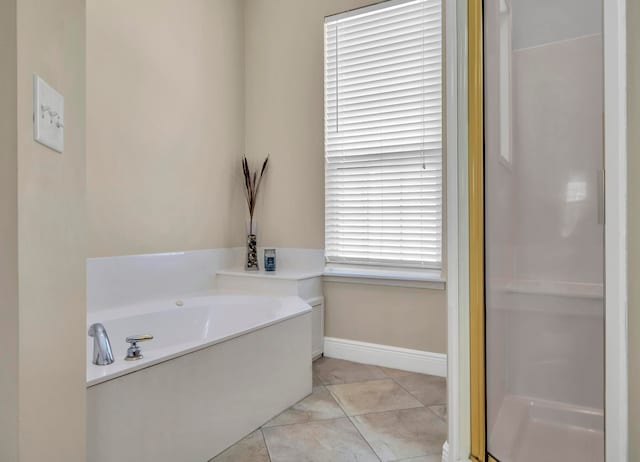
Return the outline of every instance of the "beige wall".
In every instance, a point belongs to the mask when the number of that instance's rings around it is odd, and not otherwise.
[[[325,286],[325,291],[327,311],[325,320],[327,336],[395,346],[439,353],[446,353],[446,294],[444,290],[434,290],[386,286],[327,282]]]
[[[238,161],[244,150],[244,117],[243,0],[190,0],[187,4],[180,0],[87,0],[87,195],[90,257],[224,247],[241,244],[244,225]]]
[[[323,83],[323,21],[325,16],[374,3],[370,0],[246,0],[245,25],[245,68],[246,72],[245,109],[246,148],[248,155],[257,159],[270,152],[272,158],[271,169],[257,211],[257,218],[260,244],[267,246],[324,248],[324,130]],[[439,352],[446,352],[446,311],[445,292],[428,290],[338,283],[328,283],[325,287],[327,317],[325,334],[329,336]]]
[[[628,263],[629,311],[628,319],[629,333],[629,423],[630,461],[640,460],[640,397],[637,392],[640,388],[640,285],[638,281],[640,277],[640,235],[640,184],[637,177],[640,172],[640,132],[638,128],[640,124],[640,31],[637,26],[640,22],[640,2],[630,0],[627,4],[628,44],[628,132],[628,223],[629,249]]]
[[[245,24],[246,114],[246,149],[248,154],[256,159],[270,152],[272,164],[257,211],[260,241],[266,246],[285,247],[324,248],[324,150],[323,25],[325,16],[377,2],[372,0],[246,0]]]
[[[17,462],[18,438],[18,286],[17,269],[17,127],[16,110],[17,98],[16,91],[17,85],[16,0],[0,1],[0,152],[0,295],[3,299],[0,303],[0,458],[3,462]]]
[[[2,2],[0,18],[2,64],[0,97],[3,114],[2,133],[0,223],[2,231],[1,279],[3,296],[0,325],[2,368],[0,391],[3,416],[0,420],[0,460],[11,461],[32,462],[44,460],[60,462],[83,462],[85,458],[85,263],[85,131],[84,42],[85,13],[83,0],[59,0],[52,2],[22,0],[18,2]],[[32,138],[32,73],[38,73],[65,96],[65,153],[59,154],[34,142]]]
[[[269,152],[272,160],[257,210],[257,226],[260,246],[319,248],[324,246],[323,16],[372,3],[372,0],[244,0],[192,1],[188,8],[179,0],[87,1],[87,189],[90,257],[243,245],[245,215],[237,160],[244,151],[257,163]],[[444,351],[446,323],[426,324],[416,333],[414,317],[397,317],[396,329],[404,328],[416,334],[403,338],[375,334],[375,326],[358,332],[340,331],[340,335],[359,340],[378,338],[380,342],[402,346],[435,344],[437,351]],[[441,321],[445,314],[444,292],[381,289],[386,297],[368,302],[381,313],[393,311],[388,306],[411,306],[418,320],[434,310]],[[357,324],[353,309],[362,306],[360,294],[372,286],[341,285],[340,295],[332,293],[334,285],[327,285],[328,317],[338,312],[348,326]],[[332,324],[328,322],[327,335],[337,335]]]

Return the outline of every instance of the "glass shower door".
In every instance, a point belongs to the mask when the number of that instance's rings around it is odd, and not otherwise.
[[[484,0],[485,187],[485,237],[487,449],[500,462],[604,461],[604,244],[602,171],[603,167],[603,91],[602,0]]]

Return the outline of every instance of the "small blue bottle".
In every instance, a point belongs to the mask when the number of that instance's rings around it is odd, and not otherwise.
[[[264,264],[265,272],[276,272],[276,249],[264,249]]]

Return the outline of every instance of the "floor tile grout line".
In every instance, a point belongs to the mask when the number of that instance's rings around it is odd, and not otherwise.
[[[427,407],[416,397],[398,383],[393,378],[389,377],[389,379],[395,383],[406,392],[419,403],[419,406],[409,407],[407,408],[393,409],[382,411],[377,411],[361,414],[355,414],[354,416],[368,415],[372,414],[388,412],[407,409],[416,409],[422,407]],[[335,396],[331,389],[327,388],[327,389],[334,400],[338,405],[342,409],[346,416],[350,417],[352,416],[342,404],[337,396]],[[350,383],[349,385],[354,384],[362,384],[373,381],[368,379],[367,381]],[[339,385],[348,385],[346,384],[336,384]],[[378,379],[381,380],[387,380],[385,379]]]
[[[342,420],[346,419],[350,423],[366,444],[371,450],[375,457],[381,462],[382,460],[366,438],[360,431],[356,425],[355,425],[350,416],[345,414],[345,416],[337,418],[305,422],[295,424],[291,424],[273,427],[266,427],[269,428],[275,428],[288,426],[295,425],[302,425],[320,422],[328,422]],[[263,427],[259,430],[262,432],[263,438],[265,441],[265,445],[270,458],[270,462],[273,462],[270,454],[269,447],[263,432]]]
[[[343,383],[329,384],[324,386],[327,387],[334,387],[336,386],[347,385],[364,384],[377,381],[389,381],[389,380],[401,386],[397,381],[390,377],[382,377],[384,378],[379,378],[359,381],[355,382],[349,382]]]
[[[420,404],[419,406],[398,408],[399,409],[391,409],[380,411],[367,412],[362,414],[348,414],[344,408],[336,401],[336,403],[344,414],[343,416],[327,418],[311,419],[306,421],[289,423],[284,424],[270,425],[268,426],[264,425],[259,428],[259,430],[305,424],[319,422],[325,422],[354,417],[361,417],[379,414],[383,414],[425,408],[442,420],[445,419],[436,413],[427,406]],[[432,406],[439,406],[442,404],[437,404]]]
[[[370,449],[376,458],[380,461],[383,461],[371,444],[369,440],[360,430],[355,420],[359,417],[375,414],[381,414],[413,409],[418,409],[426,407],[421,405],[420,407],[384,411],[355,415],[354,416],[346,415],[345,416],[328,419],[311,420],[311,421],[267,427],[265,429],[290,426],[295,425],[301,425],[322,422],[326,422],[337,421],[347,419],[352,425],[356,431],[362,438]],[[259,429],[266,447],[270,462],[273,462],[266,439],[263,431],[266,427],[263,427]],[[433,453],[428,453],[408,459],[395,459],[395,462],[400,462],[434,454],[438,452]]]
[[[389,462],[410,462],[415,461],[422,458],[431,456],[435,455],[436,456],[440,456],[440,461],[442,455],[440,452],[436,451],[437,452],[431,452],[427,453],[417,456],[412,456],[408,458],[395,459],[391,461],[386,461]]]
[[[372,368],[376,370],[381,373],[385,377],[380,377],[371,379],[361,380],[353,382],[327,383],[319,374],[312,370],[312,372],[324,386],[339,385],[344,385],[354,383],[361,383],[378,380],[383,380],[387,378],[392,378],[387,374],[385,373],[380,366],[352,361],[335,358],[331,358],[324,356],[318,359],[333,359],[335,360]]]
[[[328,389],[327,389],[325,385],[319,385],[315,386],[312,386],[312,391],[311,393],[290,406],[283,411],[273,417],[260,427],[258,428],[268,428],[278,426],[283,426],[281,425],[273,425],[269,427],[265,427],[266,424],[279,417],[287,412],[291,410],[296,406],[309,398],[315,394],[318,391],[317,388],[322,388],[322,391],[327,391],[331,396],[331,398],[335,400]],[[327,420],[326,418],[321,420]],[[288,424],[282,424],[285,425],[290,425]]]
[[[394,380],[392,379],[395,383],[412,396],[419,404],[418,406],[380,411],[369,412],[361,414],[356,414],[350,415],[341,403],[339,399],[334,395],[330,389],[327,389],[331,395],[334,400],[342,410],[346,416],[350,419],[354,417],[366,416],[376,414],[380,414],[412,409],[429,408],[422,403],[412,394]],[[368,380],[364,382],[354,382],[354,384],[357,384],[369,382]],[[430,411],[438,417],[440,417],[432,411]],[[436,406],[441,404],[433,404]]]
[[[447,402],[441,403],[433,403],[428,405],[423,403],[422,402],[415,394],[410,391],[393,377],[390,377],[393,381],[405,391],[408,393],[425,407],[443,405],[447,405],[448,403]]]
[[[288,424],[279,425],[268,427],[261,427],[260,430],[268,430],[272,428],[279,428],[292,426],[297,425],[303,425],[317,423],[325,423],[339,420],[347,418],[348,420],[349,416],[345,414],[344,416],[325,419],[313,420],[303,422]]]
[[[349,421],[370,448],[375,456],[381,462],[382,462],[382,458],[373,447],[370,441],[366,437],[360,430],[354,421],[354,416],[350,415],[340,402],[340,401],[337,397],[333,395],[332,391],[329,388],[328,390],[334,400],[342,410]],[[357,383],[364,383],[362,382],[354,382]],[[388,412],[393,412],[391,411],[385,411]]]
[[[437,376],[437,375],[428,374],[421,372],[408,371],[399,369],[396,370],[406,373],[399,377],[396,377],[384,371],[384,368],[380,366],[375,366],[384,374],[395,381],[399,384],[398,379],[399,378],[406,377],[410,375],[417,375],[421,376],[439,378],[444,378],[446,381],[446,377]]]
[[[301,425],[310,423],[321,422],[325,422],[338,420],[349,416],[345,413],[343,416],[337,417],[326,418],[316,419],[311,419],[306,421],[281,424],[276,425],[264,426],[260,427],[261,430],[265,429],[285,427],[295,425]]]
[[[380,462],[382,462],[382,458],[373,447],[371,443],[361,431],[353,420],[352,416],[347,416],[347,417],[349,421],[356,431],[361,437],[363,439],[374,455]]]
[[[296,425],[301,425],[337,421],[346,419],[350,422],[357,432],[363,439],[378,460],[383,461],[371,444],[368,438],[361,431],[356,423],[357,418],[371,415],[392,413],[402,411],[418,409],[427,409],[440,420],[445,420],[426,406],[421,405],[411,408],[406,408],[374,412],[362,414],[352,415],[345,414],[344,416],[327,419],[312,420],[305,422],[301,422],[289,424],[277,425],[269,427],[261,427],[260,429],[270,461],[272,462],[271,456],[268,444],[264,435],[264,430],[271,428],[278,428]],[[431,453],[427,453],[420,456],[416,456],[415,458],[431,455]],[[396,462],[400,462],[407,459],[397,459]],[[432,454],[438,454],[436,452]]]
[[[303,422],[296,422],[288,424],[283,424],[266,426],[266,424],[270,422],[293,408],[293,407],[299,403],[299,402],[293,405],[260,427],[260,429],[266,428],[270,428],[288,426],[292,425],[308,423],[313,422],[320,422],[334,420],[341,418],[348,417],[347,413],[337,400],[335,396],[325,387],[325,389],[329,394],[329,396],[342,412],[344,416],[337,417],[318,419],[311,419],[307,421]]]
[[[395,379],[393,378],[391,379],[402,389],[406,392],[412,397],[426,407],[426,405],[416,396],[400,383]]]
[[[346,416],[349,417],[349,415],[347,411],[342,404],[338,398],[334,394],[331,390],[327,388],[330,394],[333,399],[337,404]]]
[[[314,394],[313,388],[315,388],[316,387],[312,387],[312,392],[308,395],[301,399],[285,409],[285,410],[274,416],[266,422],[266,423],[259,427],[260,429],[265,427],[266,424],[279,417],[290,410],[310,397]]]
[[[381,411],[376,411],[359,414],[348,415],[348,417],[362,417],[380,414],[383,414],[397,412],[402,411],[415,410],[425,408],[427,407],[421,404],[420,406],[409,407],[405,407],[396,409],[392,409]]]
[[[422,405],[413,408],[409,408],[393,410],[376,412],[351,416],[348,416],[349,419],[358,432],[371,448],[374,452],[377,457],[382,461],[382,459],[371,445],[371,444],[364,434],[361,432],[354,420],[358,417],[362,417],[377,414],[382,414],[402,411],[425,408],[435,415],[440,420],[444,420],[436,414],[426,406]],[[398,462],[409,461],[423,457],[432,455],[436,455],[439,453],[437,451],[432,453],[427,453],[415,456],[408,458],[394,459],[387,462]]]
[[[262,437],[263,442],[267,451],[267,455],[269,460],[269,462],[273,462],[272,459],[270,452],[269,446],[267,442],[262,428],[257,429],[259,430]]]
[[[442,406],[443,404],[435,404],[437,405],[429,406],[425,406],[426,408],[427,409],[437,417],[445,423],[448,423],[447,419],[446,419],[438,414],[432,409],[430,408],[437,406]],[[443,405],[447,406],[446,405],[446,404]]]
[[[327,383],[322,382],[325,387],[338,385],[348,385],[358,383],[363,383],[375,381],[384,380],[390,379],[393,380],[391,377],[385,376],[386,377],[381,377],[363,380],[356,381],[352,382],[329,383]]]
[[[368,380],[357,382],[353,382],[330,385],[324,385],[335,400],[336,400],[345,413],[347,413],[343,407],[338,399],[328,387],[333,386],[344,385],[348,385],[363,384],[374,381],[385,380],[391,380],[414,399],[424,407],[444,405],[448,405],[446,402],[442,403],[432,403],[428,405],[424,404],[419,398],[400,383],[394,378],[390,376],[386,378],[382,379],[376,379]],[[385,410],[381,412],[386,412]]]
[[[383,378],[389,378],[397,382],[396,378],[387,372],[383,369],[393,369],[384,366],[380,366],[373,364],[362,363],[353,361],[324,357],[321,358],[333,359],[363,366],[365,366],[376,369],[386,377]],[[402,376],[413,375],[420,375],[429,377],[440,378],[444,378],[446,381],[446,377],[420,372],[404,370],[400,369],[395,369],[406,373]],[[322,383],[324,385],[337,385],[351,383],[358,383],[375,380],[379,380],[382,378],[364,380],[356,382],[348,382],[332,384],[326,383],[321,379],[319,375],[314,373]]]
[[[395,377],[386,372],[385,372],[383,368],[379,366],[375,366],[379,368],[381,371],[381,372],[387,376],[395,381],[396,381]],[[403,371],[408,373],[404,375],[407,376],[405,375],[415,374],[420,374],[418,373],[409,371]]]

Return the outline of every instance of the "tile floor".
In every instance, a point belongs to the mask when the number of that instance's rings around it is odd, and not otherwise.
[[[440,462],[442,446],[446,438],[447,428],[446,380],[438,377],[326,358],[322,358],[313,363],[313,393],[288,409],[215,458],[210,462],[389,462],[393,461],[414,462]]]

